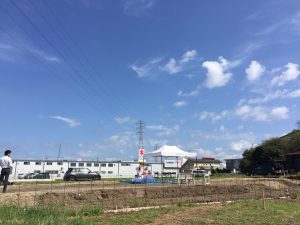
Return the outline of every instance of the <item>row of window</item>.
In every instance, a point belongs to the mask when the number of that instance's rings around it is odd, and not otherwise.
[[[113,174],[113,171],[107,171],[108,174]],[[106,174],[106,171],[101,171],[101,174]]]
[[[30,162],[28,161],[24,161],[24,163],[22,164],[26,165],[30,165]],[[42,162],[38,161],[40,162],[35,162],[35,165],[42,165]],[[53,162],[46,162],[46,165],[53,165]],[[57,162],[57,165],[63,165],[63,162]]]
[[[78,164],[79,167],[84,167],[84,166],[88,167],[92,167],[92,163],[75,163],[74,161],[74,163],[70,163],[71,168],[72,167],[76,167],[77,165]],[[100,164],[101,166],[102,167],[114,167],[114,164],[112,163],[107,163],[109,164],[103,163],[93,163],[94,168],[95,167],[99,167]],[[121,166],[131,166],[131,164],[129,163],[121,163]],[[46,162],[46,165],[54,165],[55,162],[48,162],[50,161]],[[28,161],[24,161],[23,165],[30,165],[30,162]],[[42,163],[40,160],[39,162],[35,162],[35,165],[42,165]],[[63,165],[63,162],[57,162],[57,165]]]

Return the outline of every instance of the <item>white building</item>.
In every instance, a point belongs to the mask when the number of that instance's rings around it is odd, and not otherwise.
[[[134,177],[136,174],[136,170],[140,163],[136,161],[83,161],[61,160],[14,160],[13,165],[11,178],[16,180],[19,174],[36,173],[50,173],[52,177],[63,177],[64,173],[70,168],[87,168],[92,171],[99,172],[102,178],[115,178],[119,177],[130,178]],[[162,171],[167,172],[175,172],[178,170],[175,168],[170,168],[169,166],[165,166],[165,164],[162,166],[160,162],[153,162],[149,163],[146,163],[146,167],[154,173],[161,173]]]

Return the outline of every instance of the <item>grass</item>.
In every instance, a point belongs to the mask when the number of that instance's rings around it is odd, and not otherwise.
[[[268,200],[264,210],[262,201],[256,200],[244,200],[230,204],[215,206],[199,206],[181,202],[168,208],[152,209],[145,210],[138,212],[132,212],[113,214],[104,214],[101,209],[94,206],[87,206],[81,209],[67,208],[59,205],[36,208],[32,207],[22,208],[12,205],[0,205],[0,225],[7,225],[82,225],[125,225],[150,224],[158,220],[167,219],[168,223],[164,222],[159,224],[173,224],[172,220],[176,218],[176,224],[215,224],[219,225],[226,224],[288,224],[299,224],[300,218],[300,201],[276,200]]]
[[[242,201],[231,204],[225,207],[218,208],[199,218],[194,219],[191,224],[207,224],[207,223],[220,225],[227,224],[243,225],[246,224],[272,224],[276,225],[283,224],[299,224],[300,220],[300,202],[290,201],[275,201],[271,200],[267,201],[266,209],[263,209],[263,205],[262,201],[256,200],[248,200],[246,201]]]

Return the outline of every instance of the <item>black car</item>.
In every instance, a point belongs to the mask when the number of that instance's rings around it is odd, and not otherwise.
[[[50,179],[50,174],[48,173],[39,173],[35,175],[34,174],[33,179]]]
[[[100,174],[99,173],[90,171],[88,168],[69,168],[65,174],[64,176],[64,180],[67,181],[84,180],[100,180],[101,178]]]

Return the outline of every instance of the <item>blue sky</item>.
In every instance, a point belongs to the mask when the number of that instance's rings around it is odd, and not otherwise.
[[[159,146],[165,144],[176,145],[186,150],[197,152],[199,156],[213,156],[220,159],[241,156],[243,150],[268,138],[282,135],[292,130],[299,119],[300,79],[300,6],[299,1],[190,1],[184,4],[180,1],[136,0],[111,1],[105,0],[67,0],[45,1],[27,0],[23,1],[5,0],[0,3],[0,149],[12,148],[15,158],[57,158],[58,146],[62,144],[62,157],[66,159],[100,159],[105,160],[118,159],[129,160],[137,157],[136,121],[140,119],[145,121],[144,147],[147,152],[153,150],[155,143]]]

